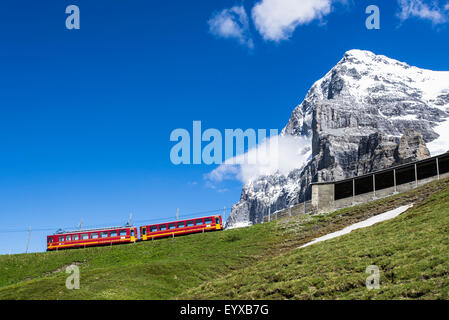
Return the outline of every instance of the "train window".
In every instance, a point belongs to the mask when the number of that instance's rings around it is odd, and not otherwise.
[[[185,226],[185,222],[178,222],[177,224],[177,228],[184,228]]]
[[[206,218],[205,220],[205,224],[211,224],[212,222],[212,218]]]
[[[194,226],[194,222],[192,219],[191,221],[187,221],[187,227],[189,227]]]
[[[71,236],[69,235],[70,236],[66,236],[66,241],[71,241]]]
[[[157,230],[157,226],[150,226],[150,232],[156,232]]]
[[[59,236],[59,242],[64,242],[64,236]]]
[[[146,235],[146,227],[143,227],[141,230],[142,235]]]
[[[218,224],[220,224],[219,218],[217,216],[215,219],[215,223]]]
[[[175,223],[171,223],[169,224],[168,225],[168,229],[175,229],[176,227],[175,228]]]
[[[79,235],[73,235],[73,241],[78,241],[79,239]]]
[[[118,233],[117,235],[117,231],[111,231],[110,233],[110,237],[117,237]]]
[[[196,219],[195,222],[196,225],[202,225],[203,223],[203,219]]]
[[[98,237],[98,233],[91,233],[91,239],[97,239]]]
[[[126,236],[127,234],[127,230],[120,230],[119,233],[120,236]]]
[[[159,230],[163,231],[161,230],[167,230],[167,225],[165,224],[161,225],[159,225]]]
[[[100,234],[101,238],[107,238],[108,236],[108,232],[101,232]]]
[[[82,234],[81,237],[82,240],[86,240],[89,239],[89,235],[87,234]]]
[[[49,238],[48,239],[48,243],[52,243],[53,242],[53,238],[51,237]]]

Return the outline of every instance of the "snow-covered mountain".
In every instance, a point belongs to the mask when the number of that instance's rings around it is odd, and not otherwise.
[[[306,163],[301,163],[287,175],[281,173],[260,177],[247,183],[243,188],[240,201],[233,207],[228,223],[229,227],[248,224],[259,223],[268,210],[272,212],[297,204],[310,197],[310,182],[329,181],[342,179],[429,156],[426,145],[432,155],[449,151],[449,72],[425,70],[368,51],[352,50],[346,53],[341,61],[321,79],[313,85],[302,103],[295,108],[281,135],[301,136],[310,138],[310,160]]]

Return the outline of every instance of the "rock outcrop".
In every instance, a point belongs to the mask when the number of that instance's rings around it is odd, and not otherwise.
[[[278,174],[260,177],[246,184],[243,188],[240,200],[233,208],[227,226],[259,223],[269,211],[273,212],[301,202],[310,197],[310,183],[343,179],[411,161],[429,157],[431,153],[441,153],[449,147],[449,143],[443,135],[443,128],[448,127],[449,112],[449,72],[440,72],[420,69],[383,56],[379,56],[367,51],[351,50],[345,54],[343,58],[328,74],[313,85],[303,102],[295,108],[282,134],[310,137],[312,151],[310,159],[305,163],[298,163],[298,167],[286,175]]]
[[[407,130],[402,137],[400,142],[398,146],[397,157],[399,162],[404,163],[411,162],[417,160],[421,160],[430,157],[430,153],[422,136],[420,132],[415,130]]]

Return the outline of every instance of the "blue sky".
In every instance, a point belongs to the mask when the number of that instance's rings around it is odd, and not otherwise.
[[[87,226],[115,225],[124,223],[131,211],[135,222],[174,217],[178,207],[183,215],[229,207],[239,200],[242,183],[234,179],[211,185],[203,177],[217,167],[204,165],[176,166],[170,162],[170,133],[178,127],[191,131],[193,120],[201,120],[204,128],[229,129],[242,128],[283,129],[294,107],[301,102],[311,85],[326,73],[351,49],[367,49],[424,68],[449,71],[448,1],[389,0],[353,1],[310,0],[305,8],[304,1],[282,0],[276,5],[270,0],[240,1],[155,1],[133,0],[83,1],[67,0],[49,1],[9,0],[0,2],[0,218],[0,254],[25,252],[26,230],[31,225],[35,231],[31,235],[30,251],[45,250],[45,235],[61,227],[76,227],[81,218]],[[65,8],[72,4],[80,6],[81,30],[67,30]],[[380,6],[381,30],[367,30],[365,8],[372,4]]]

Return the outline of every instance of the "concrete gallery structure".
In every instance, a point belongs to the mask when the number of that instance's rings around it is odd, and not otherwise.
[[[340,181],[332,182],[312,183],[312,203],[313,211],[317,213],[324,213],[350,206],[368,202],[374,200],[410,190],[417,187],[432,181],[447,177],[449,177],[449,153],[445,153],[431,158],[402,165],[360,176]]]

